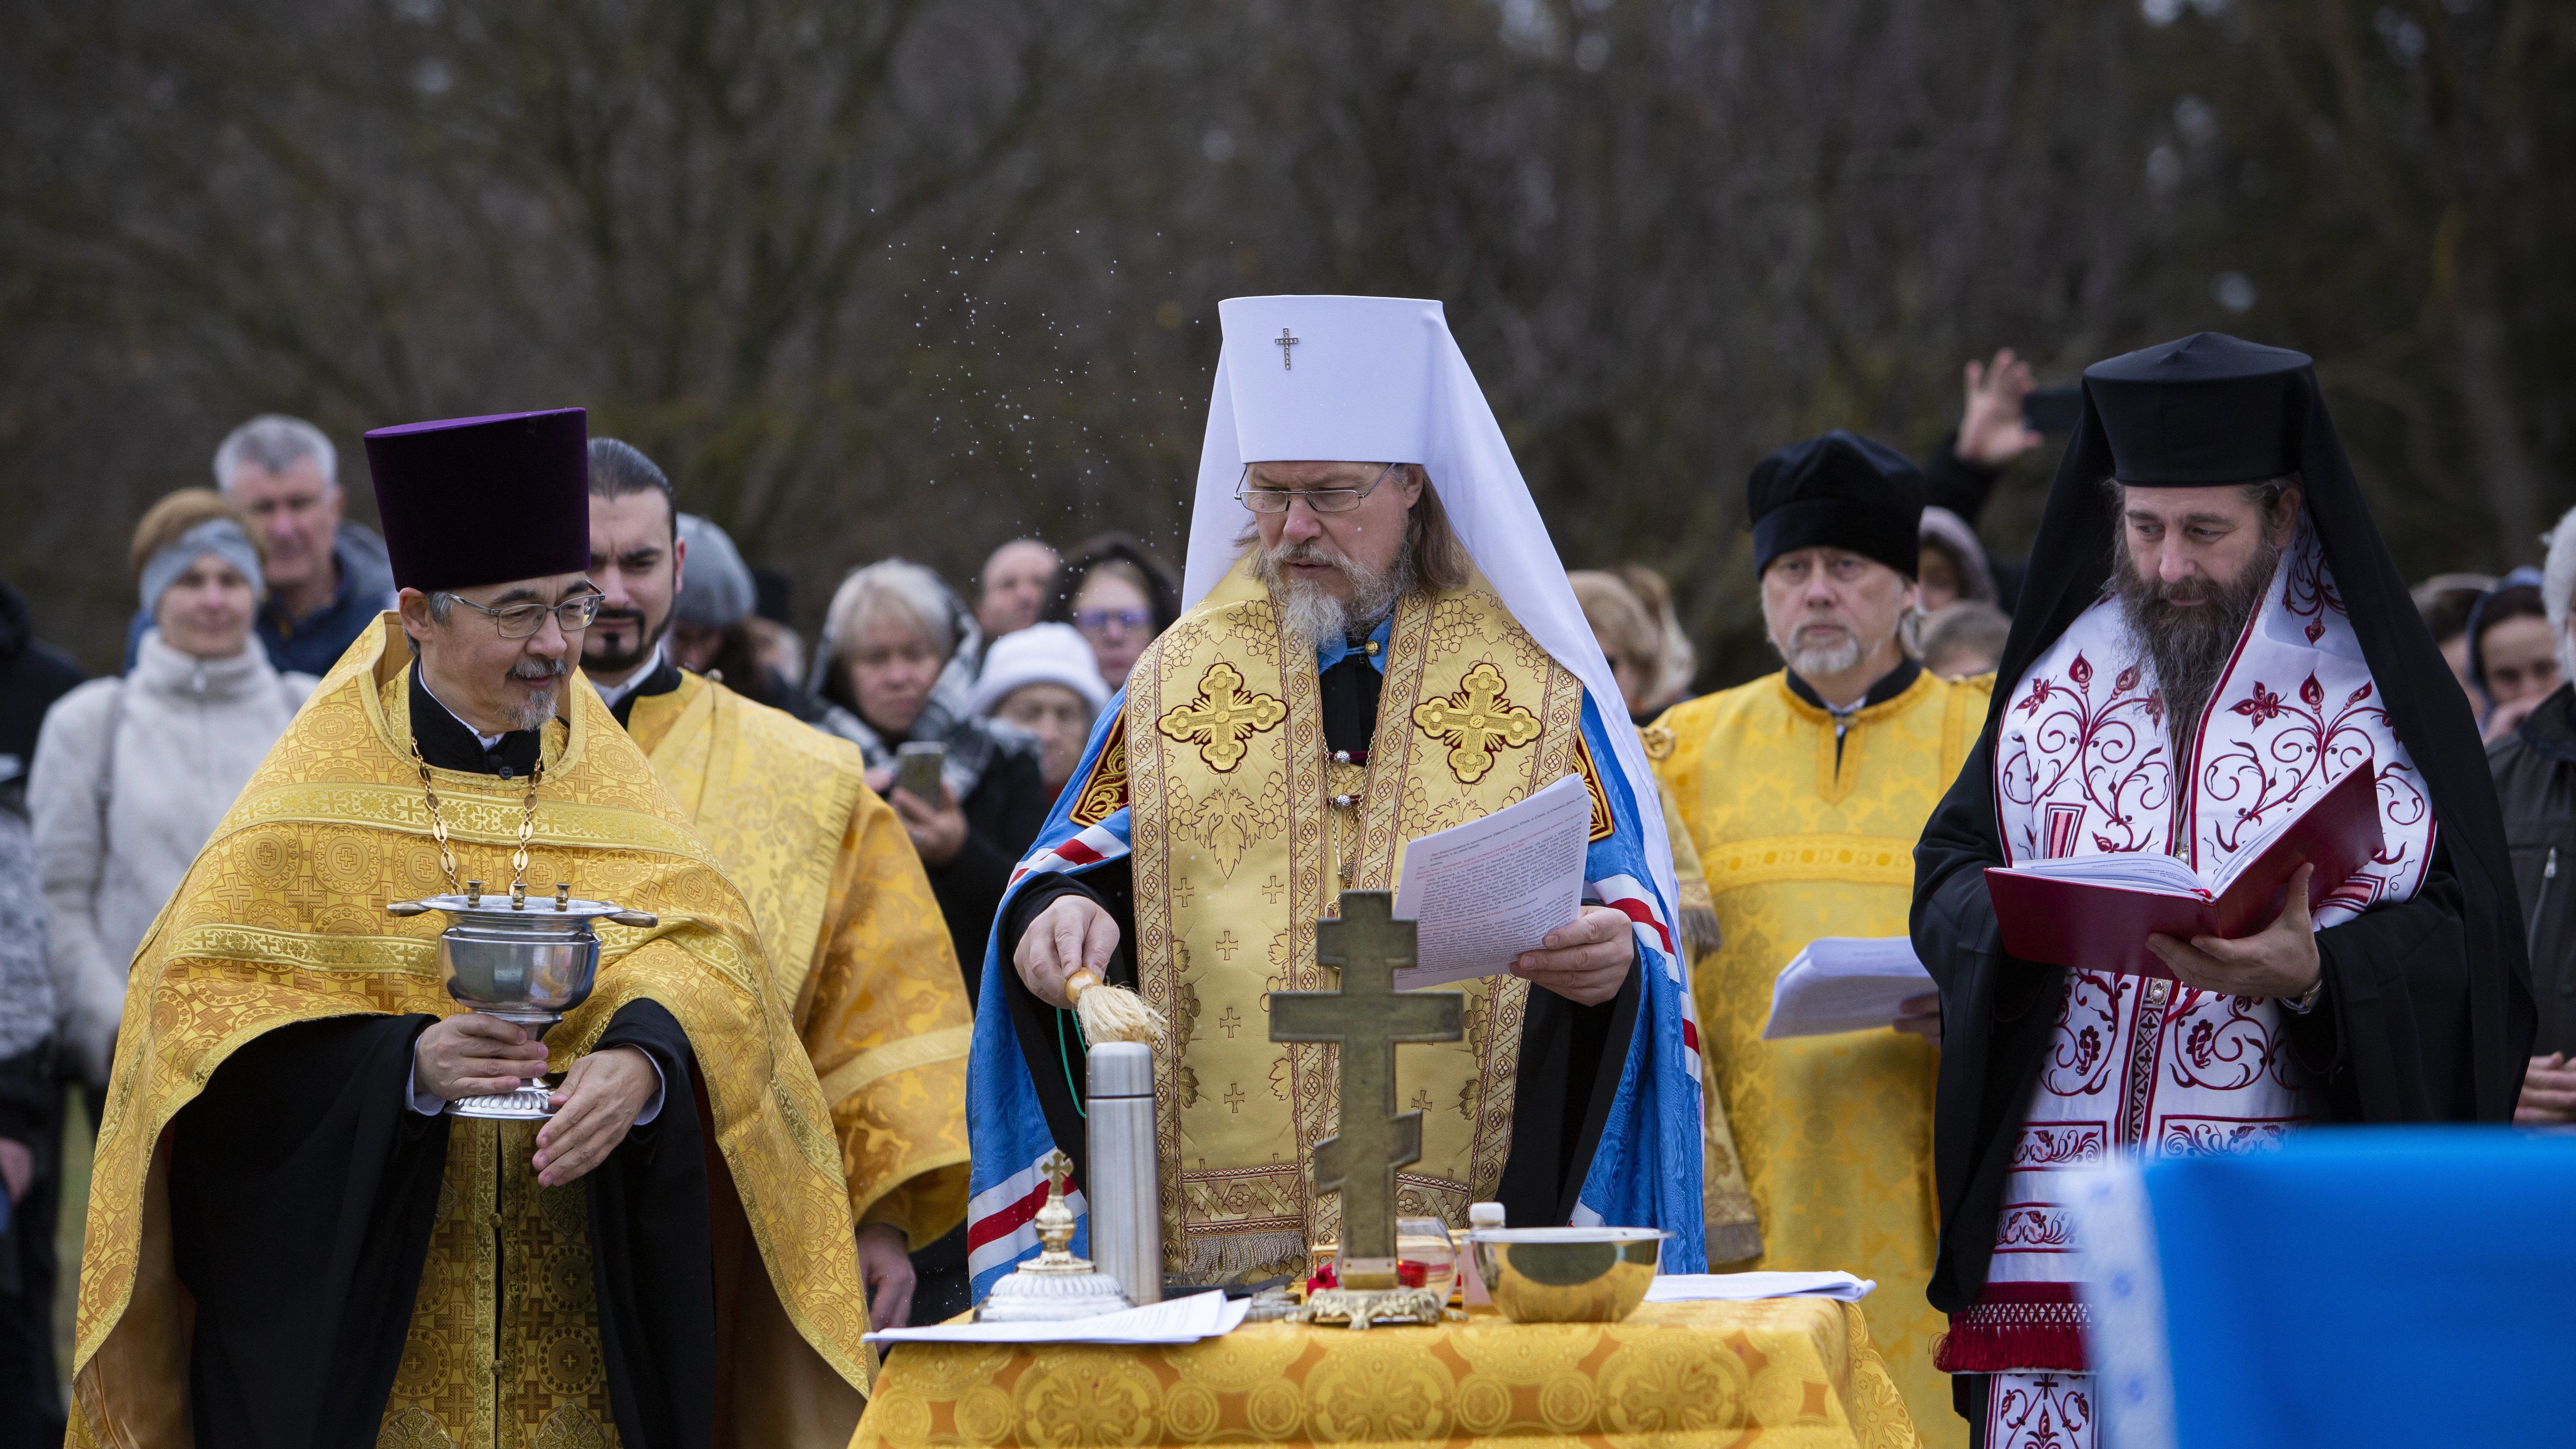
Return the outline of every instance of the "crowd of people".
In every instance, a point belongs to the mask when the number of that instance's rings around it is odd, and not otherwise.
[[[1981,1443],[2058,1368],[2016,1325],[2073,1321],[2060,1283],[2007,1273],[2011,1240],[1960,1248],[1962,1213],[1993,1216],[1997,1190],[2045,1197],[2037,1181],[1936,1183],[1933,1123],[1962,1045],[1955,995],[1918,997],[1891,1030],[1765,1041],[1773,978],[1811,938],[1922,935],[1943,886],[1918,877],[1917,845],[1965,802],[1997,829],[1993,799],[1944,797],[1994,767],[1979,742],[1994,692],[2040,676],[2086,625],[2063,558],[2012,559],[1989,551],[1978,526],[2005,467],[2046,441],[2029,416],[2032,368],[2008,350],[1965,368],[1961,423],[1924,461],[1840,430],[1780,450],[1752,473],[1748,509],[1765,631],[1785,667],[1752,683],[1696,697],[1697,654],[1662,578],[1632,562],[1567,575],[1659,787],[1708,1078],[1702,1224],[1712,1265],[1848,1269],[1895,1289],[1872,1301],[1871,1326],[1926,1436],[1946,1438],[1953,1401]],[[0,1446],[61,1432],[52,1336],[55,1229],[69,1100],[95,1130],[106,1110],[131,961],[232,804],[317,686],[397,603],[387,539],[347,518],[334,443],[307,421],[269,414],[241,424],[214,451],[215,488],[171,493],[137,523],[129,562],[138,597],[122,673],[94,680],[33,636],[24,600],[0,585],[0,1180]],[[922,564],[886,556],[846,574],[810,647],[794,628],[785,576],[751,566],[719,525],[681,509],[689,490],[634,446],[587,440],[592,604],[579,662],[602,700],[662,768],[700,678],[854,747],[888,841],[899,830],[942,923],[971,1012],[987,987],[988,950],[1099,894],[1132,937],[1132,887],[1011,892],[1067,791],[1100,778],[1100,725],[1144,653],[1182,618],[1183,584],[1151,548],[1117,533],[1060,548],[1032,536],[1000,541],[963,594]],[[2576,1121],[2576,903],[2557,875],[2576,866],[2576,512],[2535,569],[2430,577],[2411,596],[2489,746],[2541,1020],[2515,1116],[2526,1124]],[[937,1215],[882,1202],[853,1206],[879,1322],[953,1314],[970,1296],[967,1227],[914,1233]],[[2107,584],[2072,576],[2106,598],[2200,602],[2137,580],[2155,545],[2262,560],[2238,570],[2259,589],[2293,536],[2299,502],[2276,493],[2228,519],[2163,518],[2136,501],[2099,522],[2130,540]],[[1028,1021],[1061,1006],[1023,961],[1002,979]],[[2230,982],[2233,959],[2176,963],[2181,981]],[[2190,671],[2157,654],[2168,691],[2188,691]],[[2282,977],[2290,1012],[2319,987]],[[2015,633],[2025,603],[2049,621]]]

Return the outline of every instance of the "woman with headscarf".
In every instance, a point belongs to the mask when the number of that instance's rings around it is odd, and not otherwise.
[[[1030,735],[976,717],[970,705],[982,637],[970,613],[931,570],[890,558],[855,571],[838,588],[828,609],[812,686],[828,707],[821,726],[860,745],[871,783],[894,806],[926,869],[961,963],[979,963],[1011,871],[1041,827],[1051,798],[1042,778],[1039,751]],[[939,798],[932,801],[896,784],[898,752],[908,742],[942,746]],[[980,987],[972,966],[964,968],[970,996]]]
[[[2481,736],[2491,742],[2506,736],[2560,683],[2560,666],[2541,591],[2541,571],[2526,566],[2511,571],[2480,597],[2469,613],[2465,632],[2467,671],[2481,706]]]
[[[1179,614],[1179,591],[1168,570],[1130,535],[1112,531],[1089,541],[1064,563],[1058,577],[1059,593],[1045,616],[1048,621],[1073,625],[1092,647],[1103,682],[1111,691],[1122,687],[1136,658]]]
[[[261,551],[231,505],[211,489],[187,489],[155,503],[136,528],[131,553],[143,609],[153,621],[126,676],[86,682],[53,705],[40,732],[27,793],[46,904],[48,950],[71,1063],[102,1101],[133,952],[219,821],[317,681],[307,674],[277,672],[250,632],[264,588]]]

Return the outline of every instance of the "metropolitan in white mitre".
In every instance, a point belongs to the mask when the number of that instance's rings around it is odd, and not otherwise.
[[[986,956],[969,1083],[974,1155],[969,1243],[978,1293],[1038,1244],[1028,1221],[1044,1191],[1038,1164],[1060,1148],[1082,1166],[1084,1047],[1064,982],[1083,968],[1134,987],[1171,1022],[1154,1064],[1166,1275],[1206,1283],[1303,1270],[1309,1245],[1337,1237],[1339,1199],[1313,1190],[1310,1156],[1335,1127],[1335,1046],[1273,1043],[1265,1019],[1270,991],[1326,989],[1314,923],[1337,912],[1341,890],[1392,890],[1409,842],[1579,776],[1592,803],[1580,914],[1500,974],[1466,982],[1466,1039],[1397,1053],[1398,1101],[1422,1117],[1421,1157],[1398,1175],[1399,1208],[1463,1226],[1470,1201],[1501,1200],[1515,1225],[1605,1222],[1669,1229],[1665,1267],[1694,1272],[1702,1254],[1699,1060],[1684,968],[1671,936],[1675,883],[1655,785],[1620,695],[1496,423],[1435,301],[1290,295],[1224,301],[1224,338],[1192,520],[1183,616],[1142,655],[1011,887]]]

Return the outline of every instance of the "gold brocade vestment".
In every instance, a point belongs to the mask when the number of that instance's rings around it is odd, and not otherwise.
[[[1723,1095],[1766,1252],[1743,1270],[1847,1270],[1880,1283],[1870,1302],[1872,1328],[1917,1425],[1933,1443],[1964,1442],[1946,1376],[1932,1368],[1932,1347],[1945,1322],[1925,1301],[1939,1227],[1931,1145],[1938,1055],[1924,1040],[1890,1029],[1764,1042],[1776,976],[1806,943],[1820,936],[1903,936],[1908,930],[1915,844],[1931,811],[1955,779],[1985,715],[1991,679],[1949,682],[1925,672],[1895,697],[1849,715],[1838,753],[1834,716],[1796,696],[1781,673],[1674,707],[1647,731],[1649,757],[1689,828],[1721,924],[1721,948],[1697,961],[1693,977],[1709,1084]]]
[[[1128,680],[1124,715],[1076,800],[1080,824],[1130,805],[1138,990],[1173,1023],[1173,1049],[1155,1055],[1157,1123],[1166,1264],[1199,1282],[1230,1273],[1287,1271],[1304,1263],[1306,1246],[1338,1235],[1338,1199],[1312,1193],[1307,1163],[1338,1117],[1335,1047],[1272,1043],[1265,1022],[1269,991],[1329,989],[1316,957],[1315,920],[1337,912],[1340,889],[1392,890],[1407,840],[1490,813],[1574,772],[1593,782],[1596,838],[1609,832],[1609,812],[1580,735],[1582,687],[1516,624],[1480,577],[1450,593],[1405,595],[1394,614],[1371,753],[1365,765],[1332,761],[1325,751],[1315,653],[1281,628],[1264,586],[1243,563],[1144,652]],[[1509,1150],[1527,982],[1498,975],[1451,985],[1467,995],[1465,1041],[1408,1047],[1397,1059],[1398,1101],[1425,1114],[1421,1159],[1398,1175],[1400,1209],[1462,1224],[1467,1203],[1493,1197]]]
[[[443,917],[390,918],[385,903],[446,890],[410,742],[407,661],[398,623],[387,614],[341,658],[233,805],[136,954],[94,1169],[80,1288],[72,1442],[153,1448],[190,1442],[188,1315],[172,1261],[164,1130],[235,1048],[288,1023],[355,1014],[452,1014],[435,953]],[[817,1357],[845,1385],[863,1385],[869,1367],[845,1183],[822,1096],[782,1008],[768,990],[752,915],[593,691],[569,686],[570,723],[549,723],[527,877],[659,914],[649,931],[604,924],[595,994],[546,1037],[557,1071],[584,1053],[626,1002],[650,998],[675,1017],[692,1044],[708,1117],[711,1195],[733,1197],[764,1272],[742,1271],[730,1291],[785,1319],[784,1352]],[[380,1445],[571,1449],[616,1444],[592,1294],[584,1187],[539,1188],[530,1169],[531,1127],[458,1120],[450,1129],[446,1174]],[[525,785],[445,770],[433,772],[461,874],[506,882]],[[663,1111],[697,1111],[685,1083],[667,1083]]]
[[[677,690],[636,700],[628,730],[749,906],[761,931],[772,982],[813,1062],[833,1115],[856,1222],[894,1225],[917,1250],[962,1222],[966,1210],[968,1147],[963,1094],[972,1016],[948,932],[921,863],[893,810],[866,785],[857,747],[686,671]]]

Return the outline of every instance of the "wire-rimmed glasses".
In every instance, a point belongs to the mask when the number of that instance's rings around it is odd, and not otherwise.
[[[587,629],[594,621],[605,600],[605,595],[594,591],[552,606],[530,603],[494,609],[459,596],[452,596],[456,602],[492,617],[500,638],[511,640],[524,639],[532,636],[541,628],[544,615],[553,614],[562,632],[569,634]]]
[[[1235,492],[1235,499],[1256,514],[1281,514],[1287,512],[1293,501],[1302,500],[1316,514],[1335,514],[1353,511],[1388,478],[1399,464],[1387,463],[1373,482],[1365,488],[1285,489],[1250,487],[1249,481],[1252,465],[1246,464]]]

